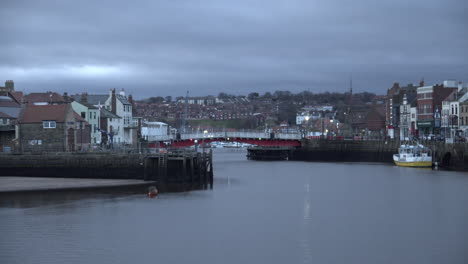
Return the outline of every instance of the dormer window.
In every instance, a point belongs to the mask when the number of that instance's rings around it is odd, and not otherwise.
[[[56,128],[56,121],[51,121],[45,120],[47,121],[43,121],[43,128]]]

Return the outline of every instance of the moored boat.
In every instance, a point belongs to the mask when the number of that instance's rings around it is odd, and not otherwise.
[[[401,147],[398,150],[399,153],[393,155],[393,159],[396,165],[406,167],[432,167],[432,159],[431,150],[427,147],[420,144],[407,144],[399,146]]]

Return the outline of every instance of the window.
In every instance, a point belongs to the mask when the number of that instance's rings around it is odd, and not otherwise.
[[[56,128],[56,121],[43,121],[43,128]]]
[[[86,119],[86,113],[85,112],[81,112],[81,117],[85,119]]]

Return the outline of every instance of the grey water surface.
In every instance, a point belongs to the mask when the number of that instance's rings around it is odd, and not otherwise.
[[[202,190],[183,193],[165,193],[151,200],[141,193],[119,191],[109,194],[88,193],[82,196],[52,195],[43,194],[20,200],[0,203],[0,263],[101,263],[282,263],[373,263],[425,263],[468,264],[468,173],[405,168],[396,167],[390,164],[362,163],[323,163],[286,161],[270,162],[247,161],[245,150],[224,149],[215,151],[215,185],[213,190]]]

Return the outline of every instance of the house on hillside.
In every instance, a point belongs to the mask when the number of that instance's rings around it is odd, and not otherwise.
[[[20,150],[24,152],[37,151],[51,151],[58,152],[84,150],[90,148],[90,127],[89,123],[75,112],[70,104],[60,104],[56,105],[25,105],[21,113],[18,122],[18,133]]]

